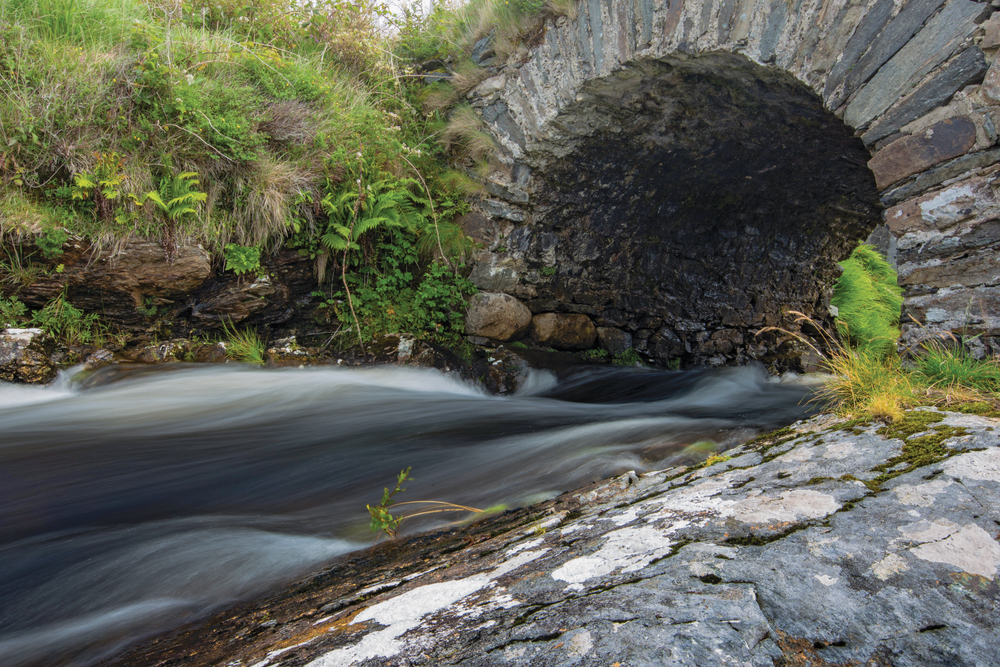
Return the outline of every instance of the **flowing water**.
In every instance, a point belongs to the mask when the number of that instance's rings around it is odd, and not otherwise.
[[[554,374],[537,372],[518,396],[500,398],[434,370],[396,368],[263,370],[237,366],[174,365],[155,367],[109,367],[91,374],[78,373],[46,388],[0,384],[0,666],[90,665],[138,640],[205,615],[235,601],[263,594],[320,568],[336,556],[371,544],[366,503],[375,504],[403,467],[414,469],[403,499],[435,499],[477,506],[519,505],[547,498],[612,474],[692,462],[705,455],[705,440],[718,443],[720,451],[758,430],[787,424],[806,415],[804,386],[771,382],[758,368],[673,372],[596,368]]]

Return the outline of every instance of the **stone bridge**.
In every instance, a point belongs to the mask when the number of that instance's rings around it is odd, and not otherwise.
[[[836,265],[859,240],[872,236],[896,263],[906,292],[904,340],[911,343],[936,332],[984,333],[976,343],[994,350],[1000,331],[1000,225],[995,185],[1000,157],[995,126],[1000,120],[1000,65],[991,66],[1000,45],[1000,17],[989,3],[957,0],[581,0],[575,16],[552,17],[514,58],[499,65],[484,40],[473,55],[491,74],[467,95],[501,150],[488,181],[479,233],[492,252],[482,254],[472,277],[483,289],[509,292],[525,301],[533,312],[586,313],[610,340],[626,340],[653,361],[721,364],[759,359],[782,367],[795,346],[778,335],[754,335],[768,325],[790,326],[787,310],[797,310],[828,324],[829,289],[839,270]]]

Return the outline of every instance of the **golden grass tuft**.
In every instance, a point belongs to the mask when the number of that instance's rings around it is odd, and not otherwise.
[[[442,140],[449,150],[454,149],[472,161],[477,162],[491,158],[496,155],[496,145],[492,137],[485,130],[485,124],[477,112],[468,104],[457,107],[452,113],[447,126],[442,135]]]

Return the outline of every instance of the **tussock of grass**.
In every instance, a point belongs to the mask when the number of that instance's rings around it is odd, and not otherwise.
[[[869,351],[844,349],[830,358],[826,363],[827,369],[833,376],[824,386],[821,396],[837,407],[838,412],[846,416],[866,415],[875,418],[892,420],[899,417],[903,408],[914,403],[914,387],[897,356],[884,357]]]
[[[843,273],[836,283],[830,303],[839,309],[837,324],[839,332],[854,348],[883,356],[893,352],[900,333],[898,325],[902,302],[902,290],[897,285],[896,272],[872,246],[859,245],[848,259],[841,263]]]
[[[944,389],[965,388],[980,392],[1000,392],[1000,363],[995,359],[978,360],[972,357],[959,341],[950,347],[940,343],[933,343],[926,345],[916,358],[915,373],[925,384]]]
[[[469,105],[462,105],[452,111],[448,125],[443,135],[443,139],[448,147],[460,150],[463,155],[474,161],[481,161],[492,157],[496,152],[496,146],[492,138],[485,130],[484,122],[477,112]]]

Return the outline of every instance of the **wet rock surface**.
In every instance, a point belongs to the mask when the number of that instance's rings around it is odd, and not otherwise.
[[[103,323],[117,331],[140,336],[150,334],[165,338],[222,330],[223,323],[281,327],[308,313],[311,292],[316,285],[311,263],[292,251],[283,250],[263,258],[263,271],[258,277],[242,277],[216,270],[207,251],[196,245],[179,244],[171,262],[167,262],[163,248],[157,241],[133,239],[116,248],[101,249],[81,240],[72,240],[64,246],[61,255],[46,260],[34,246],[31,238],[25,238],[18,252],[42,270],[31,284],[17,287],[13,294],[33,309],[38,309],[59,296],[88,313],[99,313]],[[0,246],[0,256],[5,256],[6,249]]]
[[[710,465],[619,477],[529,508],[504,513],[464,527],[383,544],[338,561],[333,567],[266,601],[237,609],[120,657],[119,665],[241,665],[259,667],[379,665],[713,665],[986,665],[995,661],[1000,511],[1000,451],[995,413],[986,405],[970,414],[921,409],[894,426],[850,423],[824,415],[742,445]]]
[[[51,358],[55,343],[41,329],[28,329],[0,329],[0,381],[37,384],[50,381],[56,376],[57,370]]]

